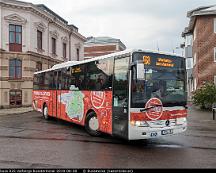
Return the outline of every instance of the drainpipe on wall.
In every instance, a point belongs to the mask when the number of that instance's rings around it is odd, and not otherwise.
[[[48,21],[48,40],[47,49],[48,53],[47,51],[49,57],[49,27],[50,21]]]
[[[73,60],[71,58],[71,42],[72,30],[69,34],[69,61]]]

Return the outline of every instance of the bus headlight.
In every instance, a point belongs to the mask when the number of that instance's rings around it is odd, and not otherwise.
[[[133,126],[142,127],[149,127],[148,123],[144,121],[131,121],[131,125]]]
[[[177,118],[176,123],[177,125],[181,125],[186,123],[187,122],[187,118],[183,117],[185,118]]]

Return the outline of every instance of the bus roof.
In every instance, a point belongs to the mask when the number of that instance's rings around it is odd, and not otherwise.
[[[33,74],[38,74],[51,71],[72,66],[76,65],[85,64],[85,63],[97,61],[112,57],[121,56],[128,54],[131,54],[135,52],[140,52],[151,53],[155,53],[165,55],[173,56],[177,56],[181,57],[182,56],[172,53],[157,51],[149,50],[133,49],[127,49],[127,50],[114,53],[102,56],[96,57],[91,59],[80,61],[70,61],[59,64],[54,65],[52,68],[42,71],[36,72]]]

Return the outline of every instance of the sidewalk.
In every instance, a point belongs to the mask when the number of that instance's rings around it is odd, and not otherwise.
[[[193,105],[191,105],[188,110],[188,118],[192,120],[193,121],[201,121],[199,122],[206,121],[211,121],[216,122],[216,121],[213,121],[213,112],[209,110],[202,110],[197,107]]]
[[[25,113],[33,111],[32,107],[24,107],[20,108],[16,108],[4,109],[0,109],[0,116],[4,115],[19,114]]]

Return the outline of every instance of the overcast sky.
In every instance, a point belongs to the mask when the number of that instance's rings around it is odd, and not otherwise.
[[[179,53],[182,51],[177,50],[181,42],[181,33],[188,24],[189,20],[186,15],[189,10],[202,6],[212,5],[216,4],[216,0],[20,0],[31,2],[35,4],[44,4],[69,22],[69,24],[74,24],[79,28],[79,32],[86,37],[91,36],[108,36],[121,39],[122,42],[129,48],[153,49],[153,50],[157,49],[157,44],[161,51],[165,51],[172,52],[175,48],[175,52]]]

